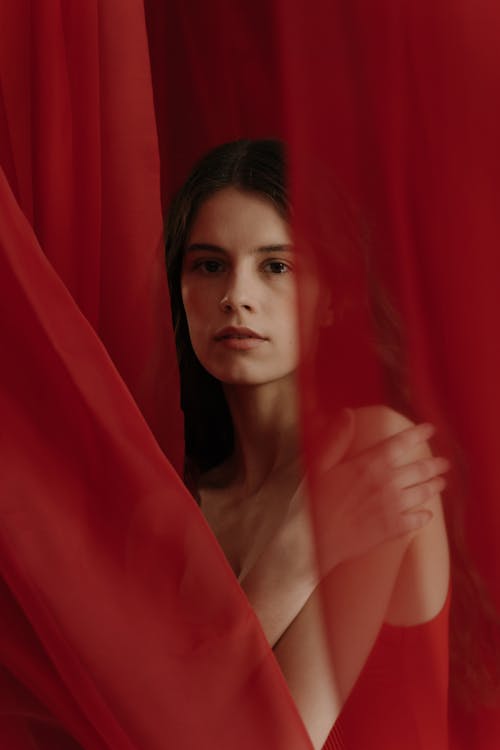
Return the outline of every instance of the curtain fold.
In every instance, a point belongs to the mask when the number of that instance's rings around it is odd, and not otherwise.
[[[414,414],[437,423],[442,448],[455,462],[455,474],[445,497],[445,509],[454,538],[458,536],[455,523],[464,534],[470,554],[464,559],[477,567],[497,612],[499,607],[498,544],[500,521],[496,500],[499,489],[495,435],[500,416],[497,383],[500,361],[498,338],[499,261],[496,246],[500,228],[498,206],[499,161],[495,133],[500,123],[498,45],[500,14],[492,2],[448,4],[379,2],[375,4],[360,2],[323,4],[311,12],[306,3],[276,3],[283,80],[294,83],[285,87],[284,119],[290,147],[297,233],[312,245],[311,254],[322,260],[325,271],[325,234],[334,240],[338,232],[334,219],[328,217],[328,203],[336,199],[327,180],[342,186],[362,226],[375,275],[384,283],[402,316],[411,404]],[[453,703],[450,707],[452,741],[458,747],[495,748],[500,731],[498,708],[462,710]],[[472,602],[460,601],[462,580],[457,572],[450,627],[468,635],[470,659],[478,644],[491,638],[488,622],[479,620]],[[333,357],[326,352],[323,375],[315,382],[323,400],[331,390]],[[354,386],[360,395],[371,380],[372,395],[385,390],[374,372],[360,367],[362,382]],[[451,679],[462,678],[469,668],[462,652],[462,675],[455,667]],[[495,625],[493,651],[498,653],[499,631]],[[314,445],[315,436],[309,433],[308,446]]]
[[[0,743],[13,750],[193,747],[305,749],[311,746],[271,651],[212,533],[182,483],[183,426],[162,243],[162,213],[195,159],[212,145],[238,137],[280,136],[288,141],[295,233],[336,294],[360,291],[359,267],[338,280],[339,265],[325,254],[329,239],[348,235],[353,226],[335,224],[337,215],[358,217],[377,273],[394,299],[404,323],[412,406],[417,414],[436,421],[448,446],[460,446],[465,534],[474,560],[495,602],[500,605],[497,447],[499,346],[498,189],[500,165],[497,146],[500,13],[494,3],[367,2],[255,2],[247,4],[144,0],[91,0],[87,3],[4,0],[0,12],[0,328],[2,415],[0,497]],[[303,371],[303,396],[313,389],[333,411],[345,398],[371,404],[388,396],[380,367],[368,350],[372,333],[361,312],[341,345],[354,360],[348,376],[339,376],[330,348],[325,347],[315,371]],[[450,713],[454,747],[494,750],[500,730],[498,709]],[[304,427],[311,453],[319,439],[306,415]],[[455,499],[450,492],[445,502],[452,518]],[[347,749],[348,730],[337,734]],[[478,624],[472,638],[482,641]]]
[[[143,4],[130,2],[5,3],[1,12],[2,172],[0,188],[2,411],[0,502],[0,566],[2,578],[1,738],[11,750],[62,748],[149,748],[209,746],[308,748],[309,741],[275,660],[256,619],[212,533],[179,476],[183,460],[183,432],[162,242],[158,152]]]

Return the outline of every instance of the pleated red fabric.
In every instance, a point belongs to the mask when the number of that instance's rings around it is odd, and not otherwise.
[[[377,747],[389,750],[398,750],[402,745],[409,750],[420,750],[424,748],[449,748],[448,717],[448,632],[451,589],[443,608],[431,621],[412,626],[396,626],[384,623],[356,684],[344,706],[324,745],[324,750],[337,750],[341,748],[364,748]]]
[[[83,4],[4,0],[0,13],[0,326],[2,415],[0,497],[0,746],[10,750],[231,747],[298,750],[312,747],[273,654],[219,546],[180,478],[183,461],[183,425],[162,247],[162,210],[196,158],[212,145],[238,137],[281,136],[288,142],[295,236],[334,294],[359,296],[364,286],[360,270],[328,255],[328,242],[351,236],[351,217],[361,217],[378,275],[395,298],[404,321],[412,407],[419,416],[435,420],[450,446],[459,443],[466,476],[464,524],[473,558],[495,602],[500,603],[497,541],[500,530],[496,437],[500,416],[498,389],[498,230],[499,12],[492,0],[464,3],[394,2],[275,2],[92,0]],[[324,750],[387,748],[495,750],[500,734],[499,709],[451,709],[448,741],[446,715],[449,599],[437,618],[414,629],[392,629],[385,623]],[[324,342],[314,366],[301,371],[306,460],[315,454],[321,439],[308,419],[307,395],[313,391],[326,410],[385,401],[391,396],[370,346],[372,332],[363,311],[352,311],[344,338]],[[475,642],[482,639],[481,627],[467,610],[451,626],[469,628]],[[348,367],[338,370],[338,351],[345,353]],[[307,289],[301,289],[301,310],[308,309]],[[453,517],[455,499],[449,492],[447,513]],[[336,615],[326,604],[325,624]]]
[[[7,750],[95,748],[237,747],[308,748],[310,743],[269,646],[250,607],[200,511],[179,477],[183,455],[182,427],[162,243],[158,155],[143,6],[140,2],[5,3],[1,10],[2,50],[2,175],[0,184],[2,401],[0,563],[2,579],[0,739]]]
[[[444,499],[450,528],[463,510],[462,527],[476,565],[498,610],[500,600],[497,549],[500,519],[496,506],[499,488],[494,434],[500,417],[497,387],[500,353],[497,342],[499,279],[496,245],[498,218],[496,199],[500,164],[493,134],[500,121],[500,111],[495,93],[499,86],[498,43],[500,15],[496,6],[487,0],[475,6],[411,2],[396,6],[392,2],[336,4],[310,12],[305,3],[279,4],[282,74],[294,84],[284,88],[286,133],[291,152],[292,182],[298,236],[306,238],[334,289],[335,275],[325,261],[328,238],[339,235],[335,218],[329,218],[328,205],[336,199],[336,185],[347,196],[366,233],[374,268],[403,316],[410,398],[414,413],[436,423],[457,473]],[[495,748],[500,734],[499,709],[459,708],[450,701],[450,741],[453,747]],[[462,586],[455,586],[450,628],[468,636],[468,651],[491,637],[486,621],[478,619],[473,602],[459,604]],[[370,400],[385,391],[371,362],[348,369],[343,386],[355,397]],[[334,359],[326,349],[314,389],[327,401],[335,371]],[[469,668],[463,653],[462,668],[455,665],[451,679],[461,681]],[[497,626],[488,662],[498,650],[499,634]],[[309,430],[306,445],[314,453],[315,434]],[[346,349],[354,364],[363,346],[354,353],[347,344]],[[376,736],[362,747],[379,747]],[[366,343],[370,334],[365,330],[358,339]],[[423,747],[443,746],[428,739]],[[304,374],[304,388],[311,382],[311,374]],[[336,615],[326,610],[327,619]]]

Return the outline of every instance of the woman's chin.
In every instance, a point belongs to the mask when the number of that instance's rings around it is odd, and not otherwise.
[[[233,386],[249,387],[254,386],[256,387],[282,380],[292,374],[292,372],[258,372],[246,370],[244,372],[243,368],[214,368],[213,370],[209,370],[210,374],[218,380],[224,385]]]
[[[260,378],[246,374],[224,373],[215,376],[222,384],[234,386],[245,386],[249,387],[262,385],[270,381],[268,378]]]

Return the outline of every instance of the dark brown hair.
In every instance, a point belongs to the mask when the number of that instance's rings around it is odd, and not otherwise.
[[[186,318],[181,297],[180,281],[183,253],[197,212],[202,203],[217,191],[230,186],[265,196],[286,219],[289,210],[285,187],[283,144],[276,140],[241,140],[219,146],[211,151],[196,165],[185,183],[172,202],[166,222],[166,258],[176,345],[181,378],[181,403],[185,418],[186,480],[191,488],[199,474],[220,463],[231,453],[233,445],[233,431],[231,418],[220,383],[203,368],[196,356],[191,345]]]
[[[283,143],[275,139],[241,140],[224,144],[212,150],[197,163],[186,181],[171,203],[166,222],[166,260],[176,345],[181,378],[181,403],[185,418],[185,429],[187,478],[191,484],[195,474],[202,473],[221,462],[230,454],[233,444],[232,423],[220,383],[201,366],[192,348],[182,301],[180,280],[184,250],[199,207],[212,195],[223,188],[234,187],[263,196],[272,203],[283,218],[289,220],[291,212],[286,185],[286,161]],[[333,193],[330,179],[328,199],[330,206],[334,203],[340,207],[335,213],[342,219],[334,252],[329,244],[325,252],[328,259],[336,264],[336,272],[328,275],[342,281],[335,291],[336,310],[344,319],[343,326],[336,326],[352,338],[354,328],[353,321],[347,317],[352,305],[348,300],[359,299],[361,295],[347,279],[356,279],[355,286],[360,276],[366,289],[366,275],[370,276],[373,337],[370,342],[385,369],[391,370],[393,383],[397,383],[391,394],[391,405],[401,409],[408,403],[401,353],[400,330],[395,313],[386,295],[368,268],[369,257],[363,242],[352,234],[356,223],[351,215],[352,209],[338,192]],[[340,338],[335,345],[342,347]]]
[[[182,301],[180,281],[183,255],[195,217],[202,203],[219,190],[230,186],[265,196],[283,218],[290,219],[290,211],[286,183],[286,162],[283,144],[278,139],[242,140],[224,144],[212,150],[199,161],[171,203],[166,224],[166,260],[172,312],[181,383],[181,402],[185,418],[185,481],[194,493],[199,475],[220,463],[231,454],[233,446],[233,430],[231,418],[220,382],[208,373],[199,362],[192,348]],[[462,706],[483,702],[497,693],[500,668],[495,648],[499,637],[499,621],[482,582],[469,558],[463,536],[463,488],[456,481],[451,512],[448,502],[444,504],[451,549],[453,598],[451,609],[450,654],[452,694]],[[378,279],[359,218],[345,197],[336,189],[335,194],[328,192],[338,214],[336,230],[339,239],[336,263],[340,273],[330,274],[330,278],[340,278],[340,287],[335,293],[337,301],[343,285],[350,291],[344,297],[346,311],[351,306],[352,298],[360,293],[359,281],[350,286],[347,278],[353,267],[357,268],[354,277],[362,276],[373,335],[370,339],[371,349],[375,351],[387,384],[388,404],[415,419],[409,394],[400,321]],[[348,320],[344,328],[346,337],[352,335],[352,323]],[[325,252],[332,254],[331,242],[325,241]],[[455,458],[462,463],[455,449]],[[450,443],[445,447],[450,454]]]

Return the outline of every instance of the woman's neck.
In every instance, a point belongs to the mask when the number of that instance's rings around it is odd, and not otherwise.
[[[230,461],[231,483],[239,487],[244,495],[251,495],[257,492],[274,473],[297,464],[299,456],[299,436],[297,395],[295,378],[291,376],[284,379],[256,386],[225,385],[224,390],[234,426],[235,449]]]

